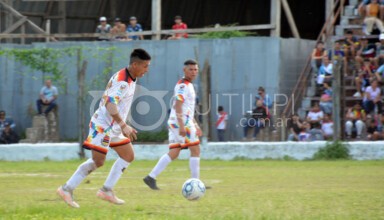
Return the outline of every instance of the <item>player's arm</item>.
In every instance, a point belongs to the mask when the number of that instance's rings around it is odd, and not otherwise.
[[[182,107],[183,102],[180,100],[176,100],[175,105],[175,107],[176,115],[179,127],[179,135],[185,138],[186,132],[184,124],[183,116]]]
[[[127,125],[120,115],[118,111],[117,105],[115,103],[107,102],[106,105],[105,104],[107,110],[115,122],[119,125],[124,136],[129,138],[132,140],[136,140],[137,138],[136,134],[137,132],[136,130],[131,127]]]

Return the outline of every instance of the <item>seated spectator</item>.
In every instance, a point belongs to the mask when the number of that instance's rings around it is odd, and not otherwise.
[[[381,33],[379,36],[379,42],[376,43],[376,53],[375,62],[375,66],[379,66],[384,63],[384,33]]]
[[[365,111],[364,111],[359,103],[357,103],[352,107],[354,108],[349,108],[347,113],[346,118],[347,120],[345,125],[346,129],[347,138],[350,139],[352,135],[352,131],[354,127],[356,130],[357,135],[356,138],[359,139],[360,139],[365,125],[364,121],[366,120],[366,116]]]
[[[333,137],[333,122],[331,118],[330,114],[325,114],[322,122],[321,127],[322,130],[324,135],[324,139],[329,139]]]
[[[348,62],[344,52],[341,47],[341,41],[339,40],[334,43],[334,48],[330,50],[329,49],[328,56],[329,60],[332,60],[333,57],[334,62],[335,66],[340,61],[343,68],[344,75],[347,76],[347,72]],[[333,55],[332,53],[333,50]]]
[[[381,114],[382,110],[381,90],[378,86],[378,81],[375,79],[374,78],[371,82],[371,86],[368,86],[365,91],[365,96],[363,101],[363,105],[365,110],[367,114],[369,114],[375,110],[375,106],[376,107],[378,108],[376,109],[378,114]]]
[[[298,141],[299,139],[299,135],[302,130],[303,125],[298,115],[299,114],[293,114],[291,118],[292,119],[288,121],[288,128],[290,129],[290,133],[288,137],[288,141]]]
[[[186,24],[182,22],[182,17],[180,16],[175,16],[175,23],[172,27],[173,30],[183,30],[188,28]],[[188,38],[188,34],[186,33],[176,33],[167,39],[172,40],[178,40],[184,38]]]
[[[129,33],[136,32],[141,32],[143,31],[142,26],[138,23],[137,22],[137,18],[133,16],[131,17],[130,18],[130,23],[127,28],[127,32]],[[128,37],[133,40],[144,40],[143,35],[132,35]]]
[[[373,78],[374,76],[373,71],[374,73],[375,66],[373,66],[368,58],[365,58],[364,60],[364,64],[361,68],[358,73],[358,76],[355,78],[356,92],[353,96],[356,97],[362,97],[362,95],[365,90],[369,85],[370,87],[370,82]]]
[[[311,57],[311,63],[312,71],[317,74],[319,71],[320,66],[322,65],[323,59],[327,54],[326,55],[326,51],[324,47],[324,43],[322,41],[318,41],[320,42],[317,42],[316,47],[313,51]]]
[[[108,23],[107,25],[107,21],[106,17],[100,17],[99,22],[100,20],[100,25],[98,25],[96,29],[96,33],[100,33],[102,35],[97,39],[100,41],[107,41],[109,40],[109,36],[108,35],[111,31],[111,27]]]
[[[384,76],[384,64],[382,64],[376,71],[374,75],[374,76],[378,81],[379,82],[383,84],[384,82],[383,78]],[[372,78],[373,80],[373,77]]]
[[[318,103],[315,103],[311,110],[308,113],[306,121],[311,125],[311,129],[312,128],[314,123],[321,123],[323,119],[324,115],[323,111],[321,111],[321,110]]]
[[[268,116],[266,108],[263,105],[262,100],[258,100],[256,103],[256,108],[252,110],[252,114],[251,115],[252,117],[247,120],[247,124],[248,125],[244,126],[244,139],[246,139],[250,128],[254,128],[253,136],[253,140],[255,140],[258,133],[259,133],[260,129],[265,127],[265,122],[267,118],[268,120]]]
[[[346,31],[345,37],[343,45],[344,53],[347,59],[352,58],[350,57],[354,58],[356,54],[356,48],[358,47],[359,43],[358,39],[354,36],[353,37],[353,33],[351,30],[347,30],[349,31]]]
[[[256,102],[259,100],[263,101],[262,102],[262,104],[265,108],[266,109],[269,121],[269,126],[271,131],[272,129],[272,132],[276,132],[276,128],[274,127],[274,123],[272,115],[270,112],[273,105],[272,99],[270,97],[266,92],[264,88],[261,85],[258,89],[258,95],[255,96]]]
[[[382,136],[378,129],[375,119],[372,118],[372,119],[368,121],[367,134],[367,139],[370,140],[374,141],[382,139]]]
[[[1,134],[0,139],[0,144],[10,144],[17,143],[19,142],[19,138],[15,131],[11,128],[11,123],[10,125],[7,121],[4,125],[4,129]]]
[[[7,118],[6,116],[6,112],[3,110],[1,110],[0,113],[0,135],[1,133],[4,129],[6,124],[7,124],[11,127],[10,128],[14,129],[15,128],[15,124],[12,118]]]
[[[363,17],[365,17],[367,8],[365,7],[372,2],[370,1],[372,0],[363,0],[359,5],[358,10],[359,14]],[[384,0],[380,0],[380,20],[384,20]]]
[[[327,82],[323,84],[324,89],[323,93],[321,96],[319,106],[320,104],[320,108],[324,113],[328,114],[332,114],[333,105],[332,98],[332,89]]]
[[[58,95],[58,91],[56,87],[52,85],[52,84],[51,80],[46,80],[45,85],[41,90],[39,99],[37,101],[37,106],[38,114],[41,115],[47,115],[51,110],[57,106],[56,101]],[[48,106],[44,112],[42,112],[42,107],[43,105]]]
[[[310,141],[310,134],[308,133],[310,128],[310,124],[304,120],[303,125],[300,132],[298,136],[299,140],[297,141],[302,142]]]
[[[372,32],[374,24],[380,31],[380,32],[384,32],[384,29],[382,21],[379,18],[380,9],[380,5],[378,4],[378,0],[371,0],[371,1],[366,7],[366,15],[364,19],[364,23],[366,26],[364,32],[366,35],[370,35]]]
[[[130,40],[132,39],[128,39],[126,32],[126,25],[123,23],[122,23],[120,18],[116,18],[114,22],[114,25],[112,29],[111,28],[111,33],[113,36],[114,40],[119,41],[125,41]]]
[[[376,47],[375,45],[369,44],[368,40],[365,35],[361,39],[360,37],[360,42],[357,48],[356,49],[356,55],[355,59],[356,63],[356,68],[359,69],[360,69],[363,64],[364,59],[368,58],[371,61],[373,61],[374,57],[375,57],[376,53],[375,51]]]
[[[326,55],[323,59],[323,62],[319,70],[317,78],[317,84],[319,85],[323,85],[324,82],[329,82],[332,80],[333,66],[332,62],[331,62],[327,56]]]
[[[321,128],[321,124],[318,122],[317,122],[313,124],[313,128],[308,132],[309,134],[309,140],[312,141],[319,141],[324,140],[324,136],[323,132]]]
[[[218,140],[221,142],[225,140],[225,139],[224,135],[227,128],[228,115],[224,110],[223,106],[219,106],[218,108],[218,112],[217,117],[218,115],[218,119],[216,122],[216,126],[218,138]]]

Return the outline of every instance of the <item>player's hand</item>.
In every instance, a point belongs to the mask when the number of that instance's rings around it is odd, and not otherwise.
[[[121,128],[123,135],[128,138],[132,141],[136,140],[137,138],[136,133],[138,132],[133,128],[131,127],[126,124],[124,124]]]
[[[202,131],[198,126],[196,129],[196,135],[200,137],[203,135]]]
[[[186,135],[186,130],[184,126],[180,126],[179,129],[179,135],[183,137],[187,136]]]

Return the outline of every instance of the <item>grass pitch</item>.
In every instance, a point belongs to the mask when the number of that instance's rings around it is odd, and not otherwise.
[[[70,208],[56,196],[55,191],[57,187],[65,182],[82,161],[54,162],[0,162],[0,219],[206,219],[349,219],[384,219],[384,161],[337,161],[331,162],[319,161],[207,161],[201,160],[201,179],[214,188],[207,191],[205,197],[198,201],[191,202],[184,199],[181,194],[181,186],[189,176],[188,161],[174,161],[157,179],[162,191],[151,191],[141,180],[152,168],[157,161],[135,161],[125,172],[115,189],[118,196],[126,201],[125,205],[117,206],[95,198],[96,191],[103,183],[112,165],[112,161],[93,173],[83,182],[75,192],[75,197],[82,208],[78,209]]]

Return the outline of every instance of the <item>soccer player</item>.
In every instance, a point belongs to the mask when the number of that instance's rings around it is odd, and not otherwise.
[[[108,83],[99,106],[90,121],[89,135],[83,144],[83,148],[88,149],[92,151],[92,157],[80,165],[70,179],[62,186],[57,189],[58,195],[69,205],[76,208],[80,208],[73,198],[73,192],[83,179],[93,171],[102,166],[105,160],[109,147],[115,150],[119,156],[113,165],[107,178],[103,186],[97,193],[97,197],[118,205],[124,204],[124,200],[117,198],[114,194],[112,190],[124,171],[134,159],[134,153],[131,140],[135,140],[137,131],[125,123],[126,119],[132,104],[135,88],[137,78],[141,78],[148,71],[151,57],[144,49],[136,49],[131,53],[129,66],[119,71],[112,76]]]
[[[168,131],[169,141],[169,152],[163,155],[150,173],[143,180],[152,190],[159,190],[156,183],[156,178],[167,166],[171,161],[177,158],[182,149],[189,149],[191,154],[189,164],[192,178],[199,178],[200,170],[200,142],[198,136],[203,135],[200,128],[194,119],[195,104],[196,96],[192,81],[198,76],[198,65],[196,61],[192,60],[187,60],[184,64],[184,78],[178,81],[174,90],[173,105],[168,122],[169,133]]]

